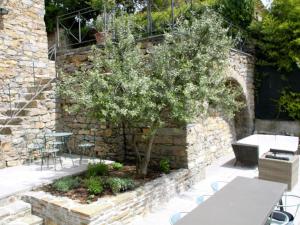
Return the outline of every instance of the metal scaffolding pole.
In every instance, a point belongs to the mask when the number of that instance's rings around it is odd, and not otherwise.
[[[147,30],[149,35],[153,34],[152,33],[152,24],[153,26],[152,22],[151,9],[152,0],[147,0]]]

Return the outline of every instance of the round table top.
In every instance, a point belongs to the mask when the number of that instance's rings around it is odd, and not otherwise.
[[[49,133],[46,133],[45,136],[52,137],[67,137],[73,135],[73,133],[69,132],[53,132]]]

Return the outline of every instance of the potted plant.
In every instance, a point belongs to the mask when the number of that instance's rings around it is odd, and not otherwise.
[[[95,27],[96,31],[95,36],[97,44],[102,44],[104,43],[106,38],[105,23],[105,19],[102,17],[104,16],[98,15],[96,20],[95,23]]]

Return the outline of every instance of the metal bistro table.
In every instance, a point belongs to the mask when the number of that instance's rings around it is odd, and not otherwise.
[[[237,177],[223,188],[180,220],[176,225],[215,225],[219,224],[230,225],[265,225],[269,216],[272,212],[275,206],[280,200],[287,187],[286,184],[242,177]]]
[[[73,133],[69,132],[49,132],[51,133],[47,133],[46,132],[45,137],[48,137],[61,138],[61,141],[64,147],[67,151],[68,152],[70,157],[72,161],[73,166],[74,166],[74,162],[71,154],[71,150],[69,149],[67,145],[67,140],[68,142],[69,137],[73,135]]]

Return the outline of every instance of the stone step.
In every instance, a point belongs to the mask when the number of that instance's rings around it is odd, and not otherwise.
[[[9,110],[11,109],[7,110],[1,110],[0,112],[2,115],[9,116],[13,115],[19,111],[20,111],[18,114],[19,117],[26,116],[28,116],[30,112],[30,110],[25,109],[21,110],[17,108],[12,108],[14,109]]]
[[[8,223],[7,225],[43,225],[43,219],[37,216],[33,215],[29,215],[22,217]]]
[[[39,85],[44,85],[48,83],[52,80],[52,78],[46,77],[37,77],[36,80],[36,84]]]
[[[23,95],[25,100],[29,100],[28,101],[32,99],[35,95],[34,93],[27,93]],[[45,95],[42,93],[39,94],[33,99],[38,100],[44,100],[45,99]]]
[[[39,89],[40,91],[41,86],[37,87],[27,87],[27,91],[30,93],[36,93]],[[42,90],[44,91],[49,91],[53,89],[52,85],[51,84],[49,85]]]
[[[14,199],[12,202],[8,202],[6,205],[2,205],[0,208],[0,225],[7,225],[9,222],[14,221],[25,216],[27,216],[31,215],[31,205],[21,200]]]
[[[0,127],[0,135],[11,135],[12,134],[12,130],[11,127]]]
[[[15,107],[17,108],[21,108],[25,106],[26,105],[25,109],[26,108],[37,108],[38,106],[38,101],[34,100],[30,102],[15,102]]]
[[[22,118],[17,117],[15,118],[0,118],[0,125],[20,125],[22,122],[23,121]]]

